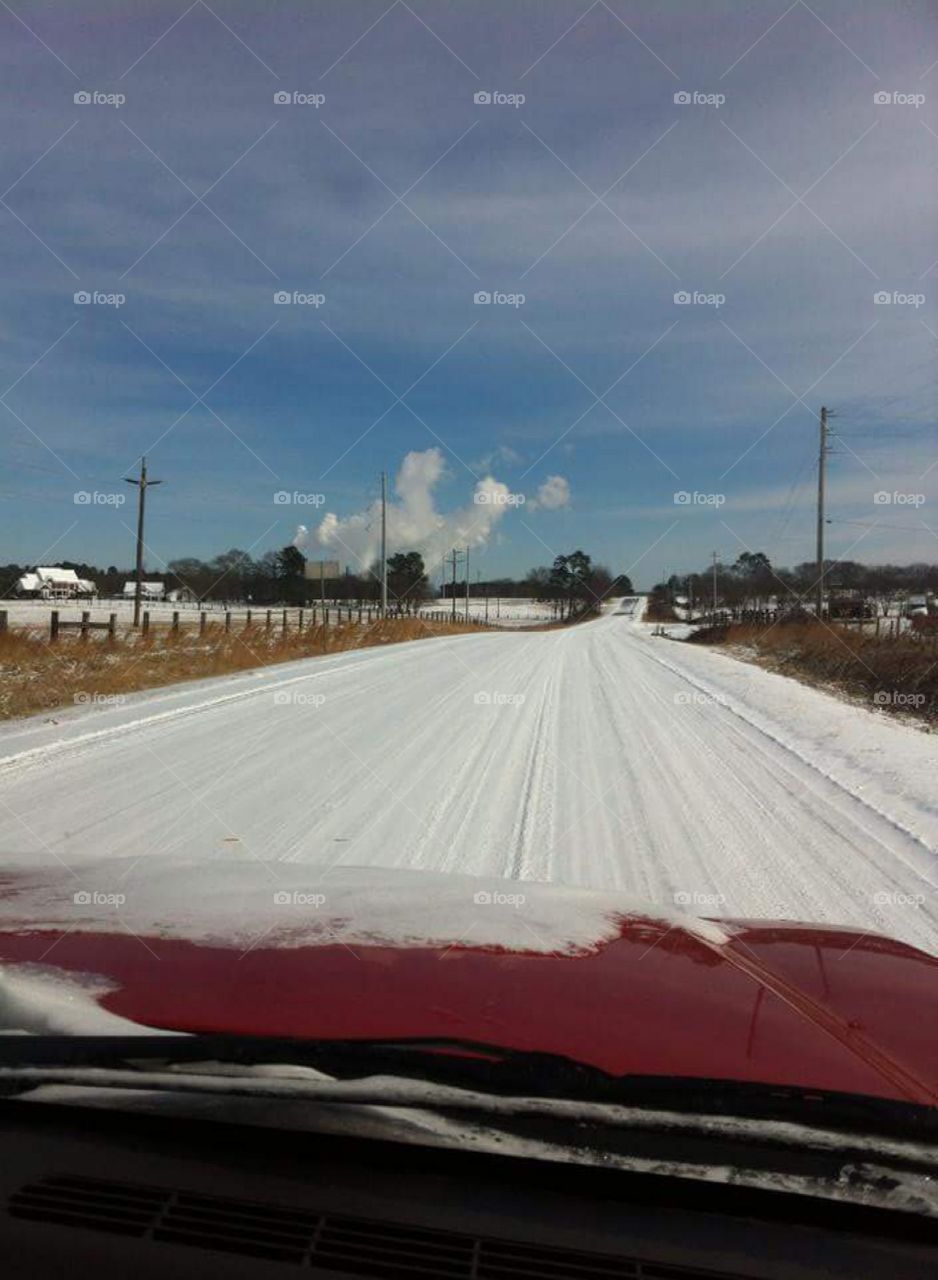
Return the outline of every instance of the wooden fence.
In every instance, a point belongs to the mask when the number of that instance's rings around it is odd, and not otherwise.
[[[153,610],[142,610],[140,632],[145,635],[158,628],[176,632],[192,631],[204,636],[209,627],[222,627],[225,633],[259,627],[267,633],[296,631],[301,632],[312,627],[355,624],[371,625],[381,620],[381,609],[362,605],[328,606],[315,605],[310,607],[215,612],[203,609],[188,615],[174,609],[168,617],[153,617]],[[118,613],[110,612],[105,620],[92,620],[91,611],[82,611],[79,619],[64,619],[59,609],[52,609],[49,618],[49,640],[55,642],[65,633],[77,632],[83,641],[93,632],[106,632],[108,640],[112,641],[117,637]],[[417,610],[412,612],[387,614],[388,619],[410,619],[428,622],[449,623],[452,619],[449,611]],[[497,623],[471,616],[468,620],[474,626],[495,628]],[[8,610],[0,610],[0,634],[9,630]],[[464,613],[457,613],[455,621],[461,623],[466,621]],[[128,620],[127,629],[133,629]]]
[[[895,616],[855,617],[823,617],[824,625],[858,630],[863,634],[885,642],[906,638],[923,642],[938,643],[938,613],[907,618]],[[810,612],[797,612],[771,609],[763,610],[725,609],[704,613],[692,619],[692,625],[705,627],[724,626],[734,623],[768,627],[790,623],[810,623],[815,621],[815,614]]]

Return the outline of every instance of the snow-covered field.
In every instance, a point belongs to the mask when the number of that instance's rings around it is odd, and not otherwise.
[[[83,611],[89,611],[92,622],[106,622],[111,612],[117,613],[117,624],[120,629],[131,625],[133,614],[133,600],[60,601],[56,602],[33,600],[2,599],[0,609],[7,611],[9,627],[16,629],[33,628],[48,630],[52,609],[58,610],[61,621],[80,621]],[[469,618],[508,628],[539,625],[554,620],[554,612],[550,604],[526,599],[490,597],[487,607],[484,597],[469,597]],[[198,625],[200,611],[205,611],[210,621],[221,621],[229,607],[235,627],[244,623],[250,607],[254,622],[263,622],[268,606],[230,605],[208,601],[201,603],[174,603],[163,601],[144,601],[142,607],[149,612],[152,624],[170,624],[174,611],[179,611],[181,625],[191,628]],[[433,599],[421,606],[421,612],[449,619],[452,611],[452,600]],[[330,620],[347,617],[348,605],[329,606]],[[466,615],[465,599],[457,599],[456,619],[462,621]],[[272,607],[273,619],[279,624],[283,607]],[[288,611],[290,625],[293,625],[297,611],[292,606]],[[353,614],[357,617],[357,606],[353,604]],[[317,614],[322,607],[316,603]]]
[[[2,599],[0,608],[7,611],[9,628],[18,629],[32,628],[48,630],[52,609],[58,610],[61,621],[80,621],[83,611],[89,612],[91,622],[106,622],[112,612],[117,615],[117,626],[122,629],[132,624],[134,607],[132,600],[59,601],[19,600]],[[149,612],[152,624],[170,624],[175,611],[179,613],[181,625],[189,629],[198,626],[200,612],[206,612],[209,622],[223,622],[226,610],[231,612],[234,626],[245,624],[249,609],[254,623],[263,623],[268,606],[238,604],[227,606],[223,603],[209,601],[197,603],[158,601],[143,601],[142,608]],[[330,619],[346,618],[348,606],[329,606]],[[283,607],[272,606],[273,623],[280,625]],[[294,626],[298,609],[292,606],[287,610],[289,625]],[[308,607],[304,612],[307,619],[311,616]],[[321,613],[321,606],[316,604],[316,611]],[[353,606],[353,612],[357,614],[357,606]]]
[[[477,620],[486,620],[491,624],[504,628],[523,627],[548,623],[555,620],[555,611],[550,603],[522,598],[502,598],[490,597],[487,603],[484,597],[469,597],[469,618]],[[425,607],[432,612],[450,616],[452,611],[452,599],[429,601]],[[457,597],[456,606],[457,618],[466,618],[466,601]]]
[[[442,638],[309,660],[130,697],[118,705],[81,707],[0,727],[0,864],[74,870],[76,886],[133,894],[134,871],[141,863],[262,861],[277,889],[277,862],[417,868],[618,889],[658,907],[704,916],[780,918],[861,926],[938,953],[938,799],[936,738],[720,653],[655,638],[629,603],[593,622],[569,629]]]

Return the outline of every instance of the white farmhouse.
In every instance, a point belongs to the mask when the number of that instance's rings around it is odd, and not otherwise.
[[[95,595],[97,591],[96,584],[89,580],[79,579],[74,570],[55,567],[37,566],[34,570],[23,575],[16,584],[17,594],[45,600],[62,600]]]

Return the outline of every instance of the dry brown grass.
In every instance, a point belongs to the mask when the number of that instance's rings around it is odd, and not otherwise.
[[[0,720],[151,688],[360,648],[484,630],[478,625],[406,618],[390,618],[382,621],[309,626],[303,630],[269,631],[258,625],[227,634],[221,624],[208,625],[204,633],[156,629],[145,635],[131,631],[109,642],[101,632],[83,641],[73,632],[50,644],[44,633],[26,631],[0,633]]]
[[[678,615],[669,601],[660,597],[650,596],[644,614],[644,620],[650,622],[674,622],[679,621]]]
[[[938,722],[938,642],[932,638],[916,639],[906,636],[888,639],[845,626],[810,623],[779,624],[765,627],[734,623],[699,634],[700,641],[731,645],[769,669],[813,683],[839,689],[880,709],[919,716],[930,722]]]

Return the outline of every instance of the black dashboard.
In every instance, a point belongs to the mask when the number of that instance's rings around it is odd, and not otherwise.
[[[447,1277],[453,1280],[518,1280],[615,1277],[658,1280],[778,1280],[870,1276],[882,1271],[895,1280],[938,1275],[935,1223],[912,1215],[718,1184],[310,1132],[8,1100],[0,1103],[3,1151],[0,1254],[7,1277],[132,1274],[138,1280],[170,1274],[179,1280],[207,1275],[283,1279],[299,1266],[319,1276],[388,1280]]]

